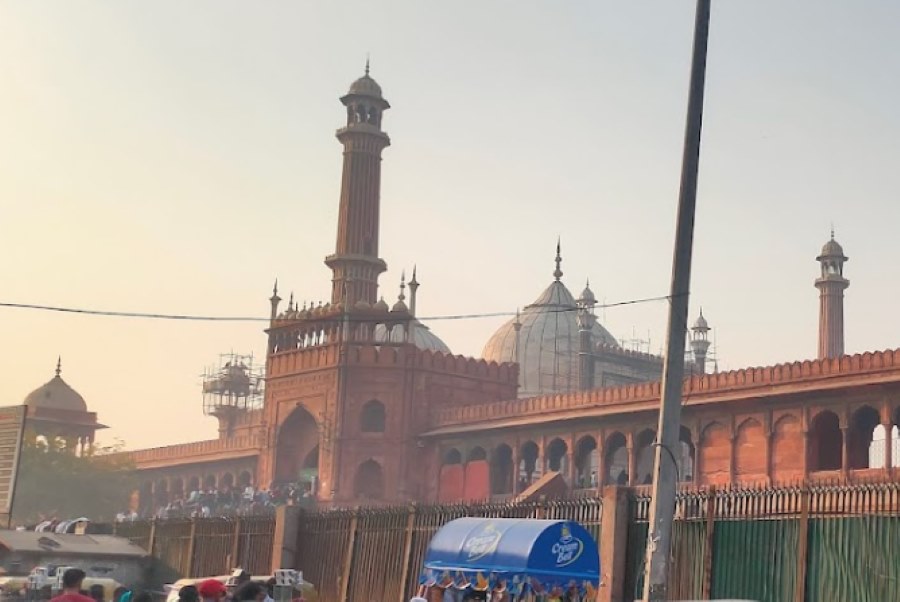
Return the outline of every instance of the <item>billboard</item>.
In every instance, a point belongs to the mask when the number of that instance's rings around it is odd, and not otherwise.
[[[14,406],[0,407],[0,519],[5,522],[7,527],[10,523],[15,486],[23,440],[27,406]]]

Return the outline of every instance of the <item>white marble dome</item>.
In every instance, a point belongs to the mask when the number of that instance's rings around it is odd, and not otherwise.
[[[518,317],[512,319],[500,327],[489,339],[483,350],[483,358],[490,361],[519,363],[519,397],[525,397],[570,391],[578,388],[579,342],[579,332],[576,300],[561,280],[562,273],[558,266],[561,259],[557,255],[557,268],[554,273],[555,279],[536,300],[525,308]],[[593,343],[618,347],[618,341],[596,320],[593,327]],[[520,326],[517,338],[516,327],[517,319]],[[518,351],[516,343],[518,337]]]

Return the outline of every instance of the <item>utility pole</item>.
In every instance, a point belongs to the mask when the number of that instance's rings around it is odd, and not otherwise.
[[[711,0],[697,0],[691,74],[675,241],[668,322],[668,338],[662,383],[662,394],[655,459],[643,599],[647,602],[667,600],[668,576],[678,470],[675,460],[680,454],[680,435],[682,392],[684,372],[684,354],[686,339],[696,199]]]

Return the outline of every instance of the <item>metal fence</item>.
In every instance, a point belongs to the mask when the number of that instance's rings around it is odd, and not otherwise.
[[[228,574],[234,567],[240,567],[256,575],[265,575],[271,572],[275,527],[275,519],[271,516],[254,516],[250,517],[179,519],[156,520],[118,523],[115,528],[115,534],[124,537],[147,550],[160,564],[161,580],[170,580],[180,577],[199,577]]]
[[[669,593],[672,600],[736,598],[773,602],[823,602],[843,599],[864,602],[895,599],[900,588],[900,556],[892,551],[900,540],[900,482],[860,484],[823,484],[804,487],[740,487],[687,491],[678,494],[672,543],[674,563],[670,574]],[[650,498],[638,493],[631,500],[625,582],[626,600],[641,592]]]
[[[467,516],[481,517],[566,519],[581,522],[599,542],[602,508],[597,497],[522,504],[508,503],[496,504],[421,506],[319,512],[304,514],[298,540],[299,557],[298,566],[303,569],[305,578],[316,585],[320,600],[327,602],[342,600],[408,600],[415,592],[428,543],[439,528],[451,520]]]

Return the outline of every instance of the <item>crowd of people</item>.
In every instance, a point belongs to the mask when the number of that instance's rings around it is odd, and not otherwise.
[[[239,570],[228,585],[217,579],[207,579],[195,585],[187,585],[177,590],[178,602],[274,602],[276,581],[274,577],[264,582],[254,581],[247,572]],[[87,590],[82,588],[87,574],[79,568],[69,568],[62,575],[62,591],[49,602],[106,602],[103,587],[96,585]],[[154,596],[149,592],[136,592],[124,587],[118,587],[115,591],[111,602],[153,602]],[[302,592],[295,586],[292,602],[304,602]]]
[[[186,496],[175,495],[170,499],[157,499],[157,505],[143,508],[141,512],[127,512],[117,515],[117,523],[152,518],[164,519],[175,518],[199,518],[262,515],[274,512],[276,507],[284,505],[308,505],[314,502],[313,486],[309,483],[283,483],[273,485],[268,489],[259,489],[249,486],[242,489],[229,487],[192,491]]]

